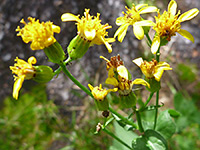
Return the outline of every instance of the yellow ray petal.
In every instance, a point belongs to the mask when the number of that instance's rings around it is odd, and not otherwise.
[[[145,7],[139,10],[139,14],[143,14],[147,13],[156,12],[158,10],[157,7],[153,6],[149,6]]]
[[[178,19],[180,22],[185,22],[183,21],[191,20],[193,18],[198,15],[199,11],[197,8],[194,8],[182,14]]]
[[[160,62],[156,65],[157,68],[164,67],[164,68],[170,68],[170,69],[167,69],[167,70],[171,70],[172,68],[171,69],[169,64],[165,62]],[[165,69],[166,70],[166,69]]]
[[[100,37],[100,38],[108,50],[109,54],[110,53],[112,52],[112,48],[111,43],[110,45],[108,41],[107,41],[102,37]],[[110,37],[110,39],[111,39],[111,38]]]
[[[155,80],[159,82],[161,78],[164,71],[165,70],[159,69],[160,70],[154,73]]]
[[[143,62],[143,60],[140,56],[140,58],[137,58],[132,61],[134,63],[138,66],[140,67]]]
[[[194,38],[188,31],[181,29],[179,30],[181,31],[178,31],[179,34],[188,39],[194,43]]]
[[[25,75],[18,77],[14,84],[13,89],[13,99],[14,97],[17,101],[19,93],[19,92],[21,88],[25,78]]]
[[[112,88],[114,89],[109,89],[107,90],[108,94],[110,92],[117,92],[118,90],[118,88]]]
[[[157,54],[155,53],[157,52],[160,45],[160,37],[159,36],[155,36],[152,42],[151,51],[153,54]]]
[[[117,35],[118,37],[118,41],[121,42],[122,42],[126,34],[129,24],[125,24],[121,26],[120,26],[114,35],[114,39]]]
[[[134,24],[133,27],[133,32],[137,39],[142,40],[144,37],[144,31],[142,27]]]
[[[168,12],[169,12],[175,16],[177,9],[177,5],[176,1],[172,0],[171,0],[169,4],[168,5]]]
[[[91,84],[88,84],[88,87],[90,88],[91,92],[94,88]]]
[[[141,84],[150,88],[150,84],[144,80],[142,79],[138,79],[140,78],[136,79],[131,83],[134,84]]]
[[[30,64],[36,64],[37,62],[36,58],[34,56],[30,56],[32,57],[29,57],[28,62]]]
[[[80,20],[79,17],[76,16],[70,13],[65,13],[61,16],[61,20],[64,22],[71,21],[79,21]]]
[[[137,11],[141,8],[145,6],[148,6],[148,4],[139,4],[135,6],[135,7]]]
[[[128,80],[128,71],[125,66],[121,65],[122,66],[117,67],[117,71],[120,76]]]
[[[119,17],[116,19],[116,23],[115,21],[116,25],[118,25],[119,26],[125,23],[125,18],[123,17]]]
[[[112,78],[107,78],[105,82],[107,84],[113,85],[114,86],[118,86],[119,82],[118,84],[117,78],[116,80],[113,76]]]
[[[139,21],[134,24],[134,25],[143,26],[155,26],[156,25],[153,21],[147,20],[142,20],[144,21]]]

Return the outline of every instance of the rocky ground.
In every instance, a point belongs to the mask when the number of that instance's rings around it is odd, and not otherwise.
[[[6,96],[10,96],[12,92],[13,78],[9,69],[9,66],[13,65],[16,56],[25,60],[32,55],[36,56],[39,64],[49,65],[55,69],[58,67],[47,61],[47,59],[42,50],[34,51],[31,50],[28,44],[23,43],[20,37],[17,37],[15,30],[21,19],[30,16],[38,18],[42,21],[46,21],[50,20],[54,22],[54,24],[61,26],[62,32],[56,35],[56,38],[62,46],[62,47],[66,49],[68,43],[76,34],[76,27],[73,22],[63,23],[60,18],[61,15],[66,12],[70,12],[74,14],[83,14],[85,8],[90,8],[93,16],[98,12],[102,13],[100,17],[103,23],[108,23],[114,27],[109,30],[109,36],[113,36],[117,28],[115,24],[115,19],[121,15],[122,9],[124,12],[125,1],[121,0],[72,0],[31,0],[27,1],[23,0],[1,0],[0,3],[0,84],[1,88],[0,93],[0,100],[2,101]],[[87,86],[88,82],[85,78],[84,70],[87,74],[91,82],[94,80],[96,85],[104,81],[106,77],[105,68],[105,62],[98,58],[101,55],[108,57],[115,55],[120,54],[126,65],[131,71],[134,71],[136,66],[132,64],[132,60],[140,55],[141,51],[144,51],[145,45],[144,43],[137,40],[132,33],[131,27],[122,44],[118,42],[113,43],[113,53],[109,55],[104,45],[91,47],[84,57],[79,61],[75,61],[68,67],[71,73],[82,83]],[[196,63],[200,69],[200,14],[196,18],[191,21],[183,23],[182,28],[187,30],[195,36],[195,44],[180,36],[173,37],[171,42],[160,51],[165,59],[170,53],[171,57],[171,63],[174,64],[185,61]],[[62,74],[60,75],[47,84],[47,90],[50,99],[54,99],[56,103],[70,105],[81,105],[82,101],[71,93],[71,89],[80,90]],[[199,0],[177,0],[179,9],[183,12],[195,7],[200,9],[200,4]],[[167,8],[168,1],[155,1],[158,6],[165,9]],[[36,84],[31,81],[26,81],[23,86],[25,91],[30,89],[30,84]],[[132,74],[135,76],[140,76],[135,73]]]

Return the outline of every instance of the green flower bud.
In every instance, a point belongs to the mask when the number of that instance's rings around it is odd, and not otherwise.
[[[135,94],[131,91],[128,95],[120,95],[120,106],[123,108],[121,109],[126,108],[131,108],[135,106],[136,104],[137,99],[136,98]]]
[[[54,76],[52,68],[48,66],[40,65],[42,66],[34,66],[36,73],[35,71],[35,75],[33,79],[34,80],[37,82],[44,83],[49,82],[53,77]]]
[[[154,79],[155,78],[150,79],[146,78],[145,80],[150,84],[150,88],[149,89],[146,85],[147,90],[149,90],[151,92],[155,92],[159,90],[160,90],[161,87],[160,82],[159,80],[159,82]]]
[[[46,55],[49,59],[51,62],[59,64],[65,59],[65,54],[60,44],[56,41],[56,42],[48,47],[44,48],[44,51]]]
[[[78,35],[77,36],[73,38],[69,45],[67,49],[70,61],[77,60],[75,59],[82,58],[83,56],[87,51],[89,47],[91,42],[85,39]]]
[[[96,100],[95,98],[95,103],[99,111],[103,111],[108,110],[109,104],[107,98],[106,97],[102,100]]]

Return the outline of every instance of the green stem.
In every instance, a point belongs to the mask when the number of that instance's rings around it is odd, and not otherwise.
[[[133,127],[137,129],[137,125],[132,122],[118,113],[115,111],[110,107],[108,108],[110,112],[114,114],[126,123],[133,126]]]
[[[160,60],[160,45],[156,54],[156,59],[158,63]]]
[[[149,36],[149,34],[145,34],[150,45],[152,45],[152,41]]]
[[[155,113],[154,126],[154,130],[156,128],[157,120],[158,110],[159,96],[159,91],[157,91],[156,96],[156,106]]]
[[[145,103],[138,111],[140,112],[144,110],[147,105],[150,101],[152,97],[154,94],[154,92],[150,93],[150,95]]]
[[[106,129],[107,128],[102,127],[102,130],[112,137],[125,146],[131,150],[133,150],[131,147],[119,138],[113,134],[113,133]]]
[[[76,81],[76,77],[75,79],[70,72],[66,69],[66,67],[65,63],[61,63],[63,64],[60,64],[60,66],[65,74],[79,87],[81,88],[79,89],[81,89],[86,93],[93,98],[93,96],[90,91],[77,80]]]
[[[59,68],[54,71],[54,76],[59,74],[62,70],[61,66],[59,66]],[[69,58],[67,60],[66,59],[64,63],[65,65],[70,62],[71,59]]]
[[[156,106],[155,113],[154,126],[154,130],[156,127],[157,121],[158,111],[159,97],[159,89],[156,94]],[[156,58],[157,62],[159,62],[160,56],[160,46],[156,54]]]
[[[136,116],[139,128],[140,133],[141,132],[145,132],[144,131],[141,120],[140,112],[137,110],[136,111]]]

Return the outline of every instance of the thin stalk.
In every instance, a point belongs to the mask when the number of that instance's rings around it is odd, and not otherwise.
[[[156,108],[155,113],[154,126],[154,130],[156,127],[157,121],[158,111],[159,97],[159,89],[156,94]],[[159,62],[160,56],[160,46],[156,54],[156,58],[157,62]]]
[[[157,91],[156,96],[156,106],[155,113],[154,126],[154,130],[156,128],[157,120],[158,110],[159,96],[159,91]]]
[[[65,63],[61,63],[63,64],[60,64],[60,66],[65,74],[73,81],[76,85],[86,93],[93,98],[93,96],[90,91],[77,80],[76,81],[76,77],[75,79],[70,72],[66,69]]]
[[[150,93],[150,95],[145,103],[138,111],[140,112],[144,110],[147,105],[150,101],[152,97],[154,94],[154,92]]]
[[[149,36],[149,34],[145,34],[150,45],[152,45],[152,41]]]
[[[115,111],[110,107],[108,108],[110,112],[114,114],[122,120],[128,124],[133,126],[133,127],[137,129],[137,125],[132,122],[118,113]]]
[[[136,116],[139,128],[140,133],[141,132],[145,132],[144,131],[141,120],[140,112],[137,110],[136,111]]]
[[[59,68],[54,71],[54,76],[59,74],[62,70],[61,66],[59,66]],[[70,62],[71,59],[69,58],[67,60],[66,59],[64,63],[65,65]]]
[[[105,128],[102,128],[103,131],[112,137],[125,146],[131,150],[133,150],[131,147],[119,138],[116,136],[111,132]]]
[[[156,54],[156,59],[158,63],[160,60],[160,45]]]

